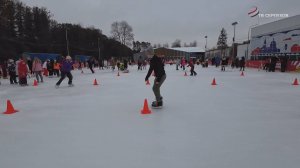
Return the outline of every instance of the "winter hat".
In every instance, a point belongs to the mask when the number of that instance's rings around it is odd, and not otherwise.
[[[67,61],[68,60],[72,60],[71,56],[66,56]]]

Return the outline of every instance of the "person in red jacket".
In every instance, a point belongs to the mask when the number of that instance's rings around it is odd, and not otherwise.
[[[18,64],[18,70],[19,80],[19,84],[22,86],[28,86],[27,81],[27,75],[29,71],[28,68],[27,64],[27,60],[26,57],[23,57]]]

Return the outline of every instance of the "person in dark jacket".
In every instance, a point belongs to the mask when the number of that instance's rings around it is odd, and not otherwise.
[[[2,61],[0,66],[2,69],[2,75],[4,79],[7,79],[7,62],[6,61]]]
[[[286,56],[285,56],[280,59],[281,61],[281,72],[285,72],[287,68],[288,61],[288,57]]]
[[[92,73],[95,73],[93,69],[94,59],[93,57],[90,57],[88,61],[88,65]]]
[[[52,59],[48,62],[47,63],[47,69],[49,72],[49,77],[53,77],[54,71],[54,60]]]
[[[240,71],[245,71],[245,59],[246,58],[242,57],[239,64],[240,66]]]
[[[221,69],[221,71],[225,71],[225,68],[227,64],[227,61],[225,57],[223,57],[221,61],[221,66],[222,64]]]
[[[188,67],[191,67],[190,72],[191,72],[190,76],[196,76],[197,74],[194,70],[194,66],[195,68],[193,60],[190,60],[189,65],[188,63]]]
[[[10,84],[18,84],[17,79],[16,70],[16,66],[14,62],[14,60],[10,59],[9,58],[8,65],[8,70],[10,78]]]
[[[155,100],[152,104],[153,107],[162,107],[163,105],[163,98],[160,93],[160,88],[163,83],[164,82],[166,78],[166,74],[164,68],[164,64],[161,57],[159,57],[156,55],[154,55],[151,60],[150,63],[150,67],[148,71],[147,75],[145,79],[145,81],[148,81],[150,76],[154,70],[155,76],[155,80],[153,86],[153,91],[156,98],[156,102]]]
[[[72,83],[73,76],[72,76],[71,72],[73,65],[72,58],[69,56],[67,56],[66,59],[65,58],[62,62],[61,71],[61,76],[60,80],[56,83],[56,88],[58,88],[61,83],[65,78],[67,76],[69,80],[68,83],[68,84],[70,87],[75,86]]]
[[[278,60],[278,58],[274,56],[274,57],[271,58],[270,69],[269,67],[269,72],[275,72],[276,66],[276,64]]]

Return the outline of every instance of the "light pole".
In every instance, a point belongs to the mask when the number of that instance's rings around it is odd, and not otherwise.
[[[205,52],[204,59],[206,59],[205,56],[206,58],[207,46],[207,40],[208,36],[205,36],[206,41],[205,46]]]
[[[250,37],[250,32],[251,28],[255,27],[256,26],[260,24],[256,24],[251,26],[250,25],[248,32],[248,36],[247,49],[247,53],[246,60],[250,59],[249,58],[249,51]]]
[[[205,36],[206,41],[205,46],[205,52],[207,49],[207,40],[208,36]]]
[[[234,27],[234,31],[233,42],[233,46],[232,47],[233,49],[232,54],[233,52],[232,59],[233,59],[235,55],[235,35],[236,25],[239,23],[237,22],[233,22],[232,25]]]
[[[68,33],[68,28],[66,26],[66,36],[67,50],[68,56],[70,56],[69,47]]]

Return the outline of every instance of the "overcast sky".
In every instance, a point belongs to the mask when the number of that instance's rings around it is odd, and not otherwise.
[[[53,14],[53,18],[59,22],[78,23],[84,26],[93,26],[102,30],[105,35],[110,36],[111,24],[115,21],[119,21],[126,20],[133,28],[133,32],[135,35],[135,40],[152,42],[152,44],[161,43],[167,43],[171,44],[175,39],[179,39],[183,42],[189,43],[196,40],[199,46],[204,48],[205,42],[204,36],[208,35],[208,48],[215,46],[222,27],[226,28],[228,35],[228,44],[232,43],[233,31],[232,22],[237,21],[238,23],[236,31],[236,41],[247,40],[249,26],[256,24],[258,19],[249,18],[248,13],[253,6],[257,6],[261,13],[279,13],[288,14],[292,16],[300,14],[300,0],[20,0],[30,6],[46,7]],[[260,23],[266,23],[279,19],[261,18]]]

